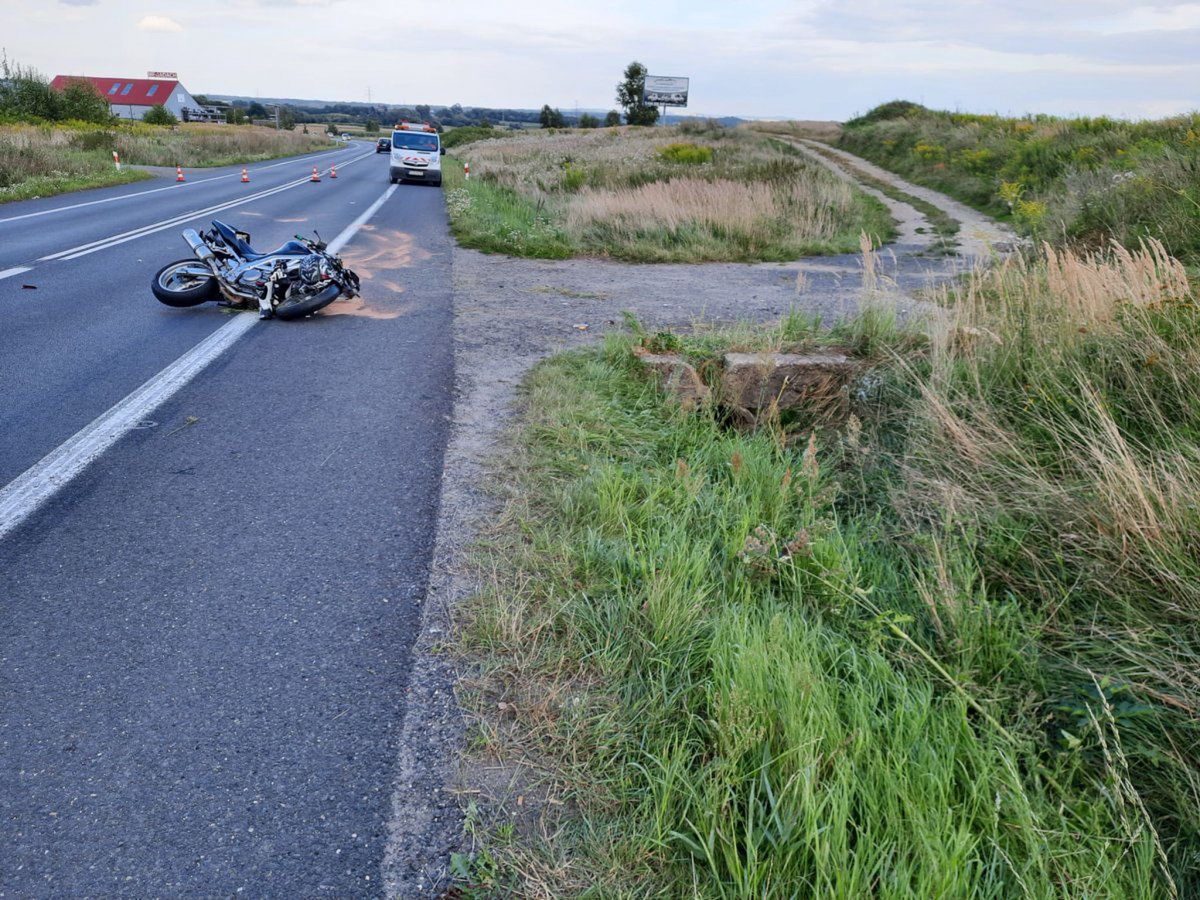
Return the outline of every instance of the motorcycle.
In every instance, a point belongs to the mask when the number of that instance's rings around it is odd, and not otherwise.
[[[173,307],[189,307],[216,300],[223,305],[243,308],[256,303],[262,318],[296,319],[316,312],[343,295],[353,297],[359,292],[360,280],[356,274],[344,266],[340,257],[330,253],[318,233],[315,240],[297,236],[270,253],[259,253],[251,247],[249,233],[239,231],[214,219],[210,231],[183,230],[182,236],[194,252],[194,258],[170,263],[156,273],[151,284],[153,294],[160,302]]]

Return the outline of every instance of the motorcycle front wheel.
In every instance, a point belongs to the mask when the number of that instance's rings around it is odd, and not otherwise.
[[[207,265],[194,258],[170,263],[158,271],[152,281],[151,288],[154,295],[163,304],[177,308],[194,306],[204,302],[217,299],[220,295],[216,280]]]
[[[313,294],[302,294],[298,296],[290,296],[276,307],[274,313],[275,317],[285,320],[298,319],[316,312],[328,305],[338,298],[342,292],[342,287],[336,283],[331,283]]]

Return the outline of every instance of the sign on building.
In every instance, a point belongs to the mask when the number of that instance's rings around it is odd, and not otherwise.
[[[643,93],[643,104],[657,106],[674,106],[687,107],[689,84],[689,78],[646,75]]]
[[[146,77],[149,79],[168,79],[177,80],[178,76],[176,72],[162,71],[148,71]]]

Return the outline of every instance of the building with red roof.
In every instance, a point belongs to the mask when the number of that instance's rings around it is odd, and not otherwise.
[[[176,78],[157,77],[140,79],[88,76],[71,76],[57,75],[51,83],[52,88],[62,91],[71,80],[82,80],[90,83],[108,103],[111,112],[118,117],[139,120],[155,105],[162,105],[182,121],[213,121],[212,112],[204,108]]]

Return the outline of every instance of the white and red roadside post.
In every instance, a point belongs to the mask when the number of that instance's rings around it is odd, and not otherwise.
[[[470,167],[469,162],[464,162],[464,174],[465,180],[469,181],[470,177]]]
[[[112,153],[113,158],[116,169],[119,173],[121,170],[121,165],[118,151],[114,150]]]

